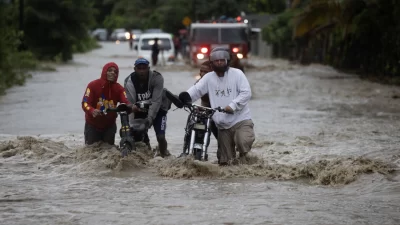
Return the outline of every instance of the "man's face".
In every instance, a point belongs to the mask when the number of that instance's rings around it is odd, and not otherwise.
[[[108,67],[107,74],[107,80],[111,82],[115,82],[117,77],[117,69],[114,67],[110,67],[109,69]]]
[[[149,71],[149,66],[145,64],[139,64],[134,67],[134,69],[136,73],[140,79],[144,79],[147,78]]]
[[[215,66],[219,66],[220,67],[228,65],[227,64],[227,63],[226,59],[221,59],[217,60],[214,60],[213,63]]]
[[[224,73],[226,71],[227,67],[227,60],[225,59],[218,59],[220,60],[216,60],[212,61],[213,65],[213,70],[218,74]]]
[[[211,70],[208,66],[202,65],[201,64],[200,71],[200,77],[203,77],[206,73],[211,72]]]

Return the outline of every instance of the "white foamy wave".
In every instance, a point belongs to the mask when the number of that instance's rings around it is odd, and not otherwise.
[[[339,185],[351,183],[363,174],[376,173],[386,175],[393,173],[397,170],[397,166],[379,160],[362,157],[354,157],[332,156],[324,158],[318,157],[307,161],[282,164],[268,161],[253,153],[244,158],[233,161],[232,166],[221,167],[213,163],[196,161],[191,157],[185,157],[179,158],[171,157],[163,159],[159,158],[153,158],[153,152],[144,145],[138,145],[137,151],[132,153],[127,157],[122,158],[120,153],[115,146],[97,143],[93,145],[76,148],[69,148],[64,143],[45,139],[36,138],[27,136],[0,142],[0,156],[7,159],[18,156],[37,163],[39,169],[43,171],[81,175],[108,175],[120,172],[132,171],[138,169],[148,169],[155,168],[159,176],[181,179],[189,179],[198,177],[219,179],[232,178],[261,177],[276,180],[287,180],[306,179],[310,184],[333,185]],[[259,142],[261,146],[270,145],[270,142]],[[301,138],[306,144],[311,141],[306,138]]]

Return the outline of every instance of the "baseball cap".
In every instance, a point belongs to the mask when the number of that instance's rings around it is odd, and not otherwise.
[[[140,58],[136,60],[134,64],[135,66],[141,64],[149,65],[149,61],[144,58]]]

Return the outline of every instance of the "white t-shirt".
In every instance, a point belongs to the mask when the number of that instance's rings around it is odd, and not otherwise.
[[[230,67],[225,73],[223,77],[219,77],[215,72],[210,72],[204,75],[200,81],[198,82],[187,91],[191,97],[193,102],[197,101],[202,96],[208,93],[211,107],[213,108],[220,107],[224,108],[228,105],[234,110],[234,114],[229,114],[221,112],[216,112],[213,117],[213,119],[219,129],[228,129],[235,125],[235,124],[244,120],[251,119],[251,115],[248,103],[251,97],[251,89],[248,81],[244,73],[238,69]]]

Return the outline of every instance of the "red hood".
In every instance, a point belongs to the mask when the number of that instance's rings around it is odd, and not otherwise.
[[[115,67],[117,71],[116,72],[116,78],[114,82],[110,82],[113,83],[114,83],[118,80],[119,70],[118,66],[117,64],[113,62],[108,62],[110,63],[105,64],[103,67],[101,75],[101,79],[107,82],[107,70],[111,67]]]

